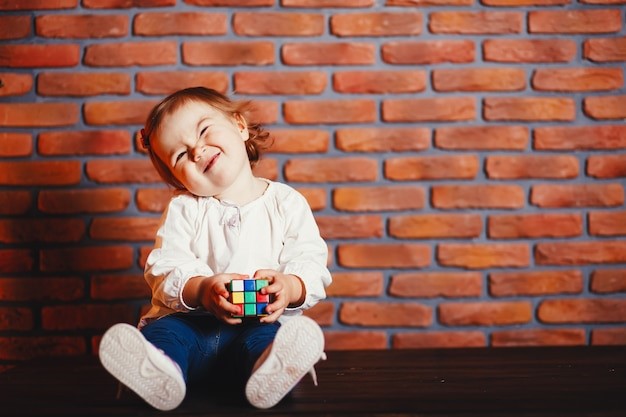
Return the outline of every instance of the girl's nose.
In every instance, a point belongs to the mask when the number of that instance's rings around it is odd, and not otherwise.
[[[193,148],[193,160],[196,162],[200,160],[205,152],[206,152],[206,146],[202,144],[198,144],[197,146]]]

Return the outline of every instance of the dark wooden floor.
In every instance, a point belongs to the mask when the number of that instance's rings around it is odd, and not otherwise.
[[[281,416],[305,415],[314,416],[444,416],[467,417],[506,416],[510,417],[575,416],[626,417],[626,347],[569,347],[565,348],[522,348],[329,352],[327,361],[317,366],[320,386],[315,387],[308,377],[298,385],[290,396],[270,410],[256,410],[236,398],[199,391],[190,392],[179,409],[165,413],[152,409],[128,391],[119,400],[115,399],[117,384],[100,366],[96,358],[50,359],[26,364],[0,374],[0,416],[73,416],[88,417],[111,416],[231,416],[248,415]]]

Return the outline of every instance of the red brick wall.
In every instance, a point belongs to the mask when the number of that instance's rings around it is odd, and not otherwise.
[[[0,299],[0,365],[40,356],[90,354],[104,329],[118,321],[135,322],[149,300],[141,271],[169,191],[161,184],[135,137],[150,107],[164,95],[181,87],[202,84],[258,101],[257,117],[277,135],[274,148],[258,170],[260,175],[290,183],[307,196],[331,250],[330,266],[335,278],[327,300],[310,312],[325,328],[330,349],[587,344],[626,344],[626,216],[624,184],[626,175],[625,0],[205,0],[0,0]]]

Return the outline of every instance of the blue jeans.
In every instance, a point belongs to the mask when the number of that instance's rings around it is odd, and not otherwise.
[[[186,383],[202,380],[228,382],[244,386],[251,373],[253,366],[261,354],[273,341],[280,323],[262,324],[255,320],[237,325],[229,325],[208,314],[176,313],[153,321],[141,329],[145,338],[176,362],[180,366]]]

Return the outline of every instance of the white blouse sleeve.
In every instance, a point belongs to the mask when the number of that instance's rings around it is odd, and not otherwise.
[[[287,309],[286,314],[298,312],[310,308],[326,297],[325,288],[331,284],[332,278],[327,266],[328,254],[328,247],[320,235],[319,230],[307,201],[301,194],[293,190],[284,200],[281,205],[282,211],[285,221],[284,245],[280,257],[281,272],[298,276],[304,284],[306,291],[305,301],[301,306]]]
[[[179,195],[172,199],[162,217],[160,226],[158,230],[154,248],[147,259],[144,275],[146,280],[152,291],[152,303],[162,305],[176,311],[188,311],[193,309],[185,304],[182,297],[183,289],[188,280],[195,276],[211,276],[215,274],[206,263],[199,260],[193,251],[192,244],[195,238],[197,228],[195,224],[198,220],[198,202],[194,197],[186,195]]]

